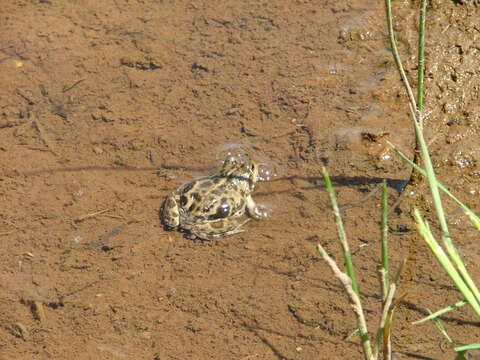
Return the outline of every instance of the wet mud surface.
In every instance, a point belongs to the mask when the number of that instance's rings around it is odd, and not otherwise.
[[[401,292],[407,295],[397,309],[393,337],[397,358],[451,359],[449,348],[432,324],[413,326],[411,322],[460,299],[416,233],[410,214],[415,205],[429,215],[430,199],[422,182],[409,194],[402,192],[411,171],[385,145],[388,139],[412,157],[414,142],[404,92],[387,46],[383,2],[339,1],[219,1],[7,1],[0,10],[0,200],[0,359],[361,359],[357,339],[344,340],[356,326],[343,290],[314,250],[319,241],[339,260],[341,256],[333,219],[320,174],[321,165],[326,163],[334,181],[358,271],[371,329],[376,325],[379,303],[376,269],[379,250],[379,183],[388,178],[392,205],[401,195],[401,200],[390,216],[391,262],[395,268],[404,258],[408,259]],[[480,15],[477,2],[436,2],[429,7],[427,65],[427,136],[441,180],[474,210],[480,210],[479,90]],[[228,151],[246,146],[258,161],[266,163],[278,173],[273,181],[259,183],[252,197],[271,212],[267,219],[246,223],[246,232],[211,242],[192,241],[162,228],[158,212],[166,195],[194,177],[208,174]],[[395,23],[408,75],[415,81],[416,17],[417,2],[398,2]],[[460,250],[475,279],[480,279],[478,237],[460,211],[447,202],[447,210]],[[479,324],[467,308],[445,315],[444,324],[453,338],[462,343],[474,343],[480,334]]]

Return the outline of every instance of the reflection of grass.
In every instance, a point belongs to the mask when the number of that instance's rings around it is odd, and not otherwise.
[[[418,229],[428,246],[440,265],[450,278],[464,299],[437,312],[415,323],[432,320],[451,345],[455,346],[454,342],[448,335],[439,318],[443,314],[464,305],[468,304],[480,319],[480,293],[467,270],[454,244],[449,231],[440,195],[440,189],[453,199],[464,211],[471,220],[475,227],[480,230],[480,218],[456,198],[442,185],[438,182],[423,134],[424,62],[425,29],[426,9],[426,0],[421,0],[419,25],[417,94],[415,98],[411,87],[403,68],[396,44],[392,21],[391,0],[385,0],[387,22],[390,42],[394,59],[408,95],[410,111],[414,126],[416,139],[416,147],[421,157],[425,170],[420,167],[418,158],[413,161],[409,160],[400,150],[391,145],[398,154],[419,173],[426,177],[432,195],[435,212],[440,225],[443,247],[439,244],[431,230],[429,224],[422,216],[417,208],[414,213]],[[367,327],[360,298],[360,294],[340,213],[336,203],[335,196],[327,171],[323,169],[324,179],[332,205],[347,272],[343,273],[332,258],[328,255],[321,245],[316,246],[320,254],[324,258],[336,277],[341,281],[348,295],[357,318],[358,330],[365,360],[373,360],[377,359],[382,349],[384,359],[391,359],[390,335],[393,312],[396,303],[393,298],[400,271],[398,272],[393,281],[389,284],[389,275],[387,237],[387,199],[385,182],[382,199],[382,222],[381,263],[378,268],[381,276],[382,298],[382,315],[373,346],[370,337]],[[466,352],[473,349],[480,349],[480,343],[454,347],[459,359],[466,359]]]

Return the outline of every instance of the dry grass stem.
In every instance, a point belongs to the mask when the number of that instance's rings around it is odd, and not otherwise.
[[[383,338],[383,354],[384,360],[391,360],[391,333],[389,330],[395,304],[394,305],[393,300],[396,290],[396,283],[390,284],[386,299],[384,301],[382,315],[379,327],[379,332],[382,332]]]
[[[356,315],[364,354],[366,360],[376,360],[372,353],[370,340],[368,333],[367,325],[359,296],[355,292],[352,287],[352,281],[350,277],[339,269],[335,261],[331,258],[320,244],[317,244],[317,250],[330,267],[335,277],[338,278],[344,287],[348,295],[352,307]]]
[[[43,303],[39,301],[33,301],[33,306],[34,314],[39,321],[43,324],[46,322],[46,317],[43,305]]]
[[[93,218],[97,216],[112,210],[114,209],[105,209],[103,210],[91,213],[78,217],[73,220],[76,223],[81,222],[87,219]]]

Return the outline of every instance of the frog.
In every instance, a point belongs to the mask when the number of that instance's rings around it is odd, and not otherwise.
[[[259,220],[265,216],[261,209],[255,202],[252,197],[256,183],[260,180],[258,164],[248,155],[240,157],[230,155],[224,160],[222,165],[209,175],[197,178],[182,185],[167,196],[161,209],[161,217],[167,230],[176,229],[185,233],[187,237],[193,239],[212,240],[219,237],[233,235],[244,231],[243,227],[251,218]],[[250,215],[248,219],[240,220],[246,214]]]

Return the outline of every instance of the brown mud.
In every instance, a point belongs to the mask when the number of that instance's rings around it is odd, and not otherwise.
[[[401,192],[411,172],[386,146],[387,139],[412,156],[414,141],[403,89],[387,46],[383,2],[345,1],[142,1],[114,0],[100,1],[5,0],[0,11],[0,306],[0,359],[361,359],[357,338],[345,340],[356,324],[341,287],[314,249],[319,241],[340,260],[340,253],[329,203],[320,178],[321,164],[329,166],[343,211],[371,327],[375,327],[379,306],[376,268],[379,250],[379,183],[388,178],[392,205],[401,194],[402,201],[391,217],[391,264],[395,267],[405,258],[409,259],[402,290],[407,295],[397,309],[392,339],[398,359],[452,359],[451,351],[432,323],[414,327],[411,322],[460,299],[417,235],[409,213],[415,204],[429,214],[430,199],[422,183],[410,195]],[[426,134],[440,179],[475,210],[480,210],[479,90],[480,16],[478,0],[463,3],[434,1],[428,8]],[[253,197],[271,211],[268,220],[248,222],[246,232],[209,243],[185,239],[180,233],[163,231],[157,212],[165,195],[192,177],[207,174],[229,148],[242,145],[249,148],[257,159],[277,169],[276,180],[259,184]],[[415,30],[417,2],[395,2],[395,24],[408,75],[415,81]],[[459,248],[476,280],[480,278],[478,237],[459,210],[447,202],[447,210]],[[444,323],[451,336],[460,343],[478,342],[480,326],[469,309],[463,308],[444,316]]]

